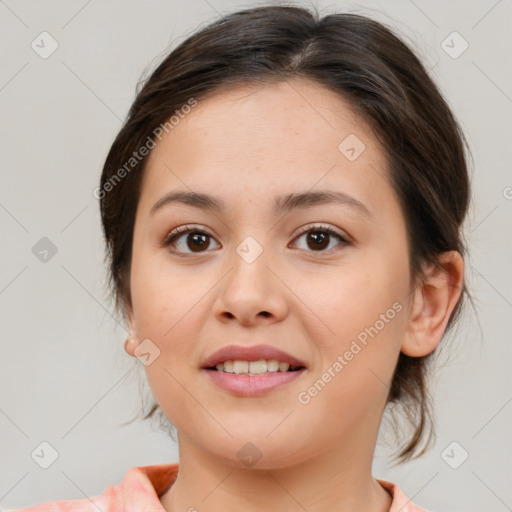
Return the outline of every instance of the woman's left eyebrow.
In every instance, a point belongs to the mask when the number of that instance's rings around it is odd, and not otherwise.
[[[373,216],[365,205],[357,199],[343,192],[328,190],[320,190],[314,192],[310,191],[287,194],[275,197],[273,207],[273,213],[276,215],[281,215],[295,209],[307,208],[319,205],[334,203],[352,208],[355,211],[370,218]],[[151,217],[158,210],[165,206],[175,203],[189,205],[204,210],[220,212],[226,209],[225,203],[221,199],[208,194],[198,192],[174,190],[165,195],[154,204],[150,211]]]

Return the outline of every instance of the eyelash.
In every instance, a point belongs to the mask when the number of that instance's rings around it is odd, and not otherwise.
[[[168,247],[175,243],[180,237],[190,233],[203,234],[209,237],[215,238],[207,232],[193,226],[186,225],[174,229],[167,235],[162,244],[162,247]],[[351,244],[343,235],[326,225],[308,225],[299,229],[299,230],[294,240],[309,232],[320,232],[338,238],[341,246],[346,246]],[[192,256],[196,254],[200,255],[202,253],[182,253],[175,251],[171,251],[178,256],[187,257]],[[309,252],[322,254],[323,253],[330,253],[333,249],[326,251],[306,251]]]

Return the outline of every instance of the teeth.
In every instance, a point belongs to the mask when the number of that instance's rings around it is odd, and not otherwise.
[[[249,370],[249,362],[245,361],[242,361],[237,360],[233,361],[233,373],[238,374],[243,373],[247,373]]]
[[[264,360],[260,360],[256,361],[253,361],[249,363],[249,373],[258,374],[267,373],[267,362]]]
[[[256,375],[261,374],[277,372],[284,372],[288,371],[290,367],[289,363],[284,362],[280,362],[277,360],[267,360],[261,359],[256,361],[229,360],[222,363],[218,363],[216,366],[217,371],[222,371],[227,373]]]
[[[267,362],[267,371],[270,372],[277,372],[279,369],[279,362],[276,360],[271,360]]]
[[[283,362],[279,362],[279,371],[284,372],[288,371],[290,365],[287,363]]]

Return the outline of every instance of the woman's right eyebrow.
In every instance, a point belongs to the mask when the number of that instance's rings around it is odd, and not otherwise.
[[[355,211],[372,219],[371,213],[361,201],[341,191],[325,190],[318,191],[307,191],[303,192],[286,194],[275,197],[273,207],[273,213],[276,215],[281,215],[296,209],[302,209],[332,203],[349,207]],[[209,210],[215,212],[220,212],[226,209],[225,203],[221,199],[205,193],[181,190],[176,190],[168,193],[158,200],[151,209],[149,215],[152,216],[155,212],[168,205],[175,203],[189,205],[204,210]]]

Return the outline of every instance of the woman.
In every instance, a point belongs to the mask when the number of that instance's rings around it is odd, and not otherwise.
[[[148,415],[161,414],[177,428],[180,463],[131,468],[120,486],[110,486],[99,496],[82,500],[63,500],[32,507],[26,511],[202,510],[421,511],[394,483],[372,478],[373,451],[386,405],[400,405],[407,410],[413,432],[396,453],[401,462],[426,450],[431,430],[426,378],[428,360],[458,316],[465,290],[461,227],[468,208],[469,187],[464,138],[446,102],[413,52],[385,26],[368,18],[346,13],[322,17],[298,7],[261,7],[230,14],[192,35],[165,58],[143,85],[107,157],[98,194],[116,304],[131,330],[125,352],[142,362],[156,403]]]

